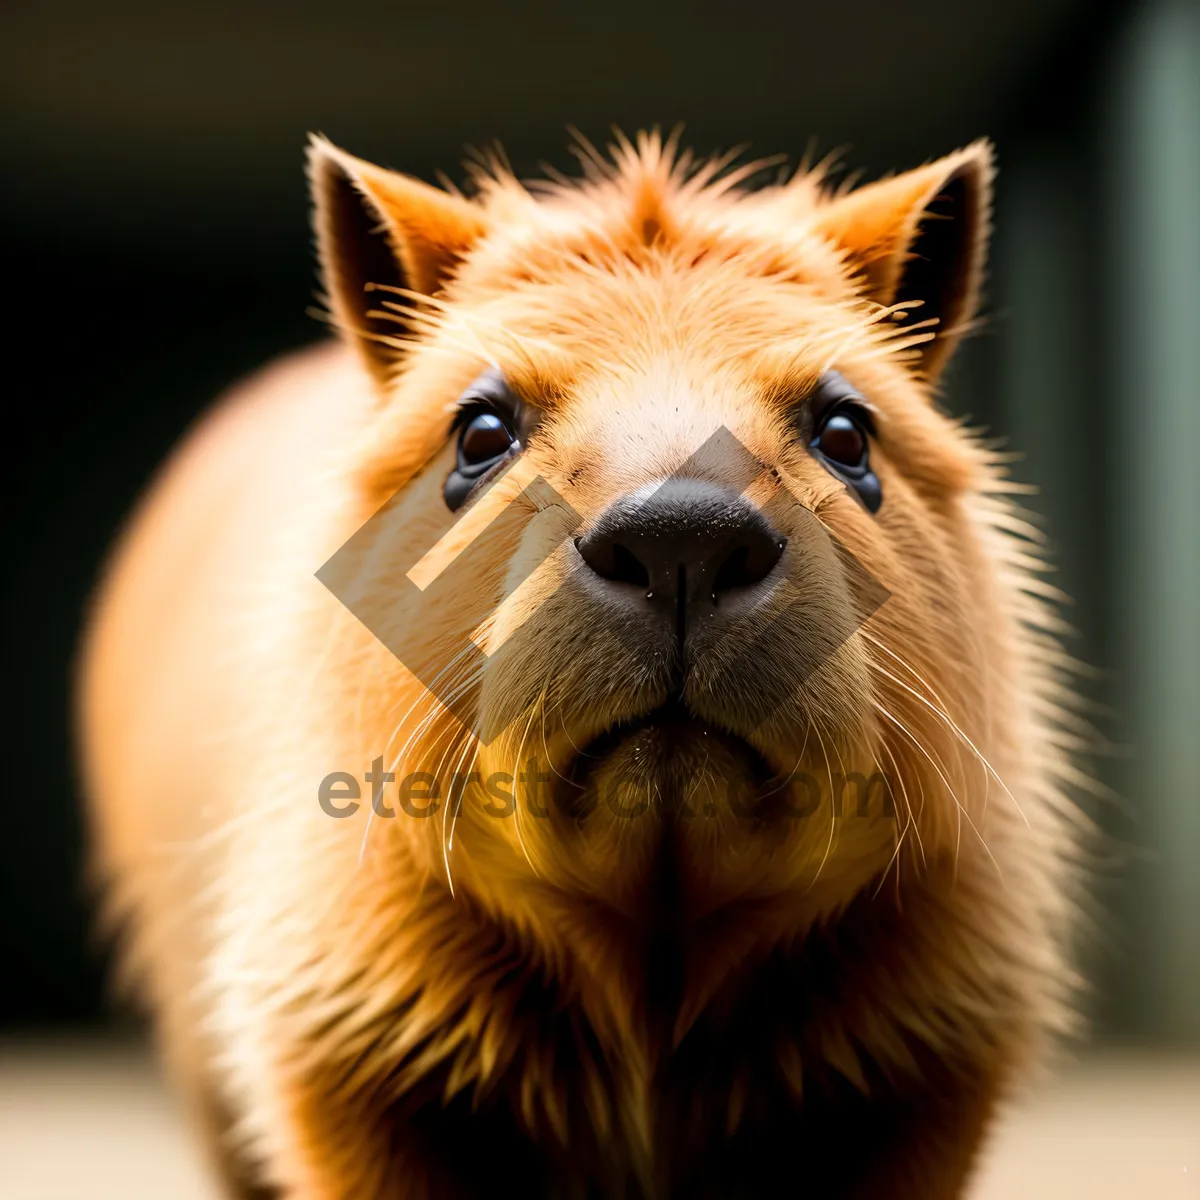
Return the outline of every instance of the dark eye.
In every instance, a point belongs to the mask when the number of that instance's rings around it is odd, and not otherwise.
[[[504,419],[492,409],[477,409],[463,413],[458,438],[456,467],[447,478],[443,491],[445,500],[451,511],[457,511],[468,499],[478,484],[492,473],[493,469],[508,460],[514,451],[520,449],[519,442]]]
[[[859,392],[838,372],[830,370],[823,375],[809,398],[809,411],[813,413],[814,424],[809,446],[811,451],[830,473],[840,479],[871,513],[878,512],[882,502],[881,482],[870,465],[871,441],[875,428],[870,408]]]
[[[855,471],[866,469],[868,453],[868,442],[866,432],[859,420],[846,409],[840,409],[828,417],[818,432],[812,444],[826,459],[840,467]]]
[[[459,470],[466,471],[490,464],[508,452],[515,439],[503,420],[495,413],[483,411],[470,418],[462,428],[459,440],[458,456]]]
[[[477,489],[482,487],[521,451],[523,442],[533,425],[519,398],[510,389],[503,375],[498,369],[492,368],[482,373],[460,397],[450,433],[457,436],[456,461],[444,484],[443,493],[446,504],[452,512],[460,509]]]

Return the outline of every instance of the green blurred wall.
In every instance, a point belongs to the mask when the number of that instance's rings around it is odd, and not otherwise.
[[[1046,88],[1028,138],[1006,164],[1008,197],[996,268],[1002,282],[1007,344],[1001,359],[1001,422],[1024,457],[1020,473],[1041,488],[1036,507],[1046,516],[1058,552],[1061,584],[1080,601],[1070,615],[1081,634],[1072,651],[1113,670],[1085,687],[1091,699],[1117,711],[1097,716],[1098,728],[1117,744],[1099,774],[1122,798],[1094,808],[1109,837],[1099,881],[1099,938],[1090,948],[1100,992],[1096,1013],[1103,1031],[1124,1038],[1200,1043],[1200,352],[1200,6],[1183,0],[1161,0],[1140,6],[1117,25],[1102,51],[1094,88],[1081,97]]]
[[[1150,860],[1143,865],[1131,928],[1134,950],[1129,981],[1140,983],[1139,1027],[1166,1037],[1200,1041],[1200,460],[1200,5],[1174,0],[1139,11],[1117,48],[1109,100],[1101,120],[1112,149],[1107,178],[1114,284],[1109,298],[1107,359],[1112,371],[1107,407],[1117,443],[1125,452],[1114,466],[1120,483],[1114,521],[1113,589],[1117,615],[1116,661],[1126,675],[1130,730],[1138,751],[1124,774],[1126,792],[1142,811]]]

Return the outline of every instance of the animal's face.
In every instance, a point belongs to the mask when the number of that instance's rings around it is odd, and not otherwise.
[[[968,506],[986,469],[984,456],[931,403],[930,386],[973,307],[990,166],[984,147],[843,197],[826,197],[812,176],[751,194],[686,173],[650,138],[583,182],[531,195],[508,178],[486,180],[476,202],[450,197],[317,146],[313,162],[322,245],[334,312],[381,383],[380,411],[354,472],[363,515],[389,503],[343,574],[404,665],[381,653],[368,688],[355,681],[363,746],[403,777],[420,770],[436,777],[443,805],[432,818],[400,820],[428,863],[504,910],[536,911],[535,895],[584,896],[635,919],[696,920],[737,901],[839,904],[910,852],[933,855],[962,836],[961,791],[980,765],[963,748],[985,739],[992,658],[977,629],[990,604],[990,569]],[[402,603],[404,573],[429,590]]]

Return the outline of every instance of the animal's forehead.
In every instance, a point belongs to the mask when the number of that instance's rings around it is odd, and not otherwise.
[[[470,259],[450,299],[473,336],[488,343],[496,361],[527,359],[530,367],[540,362],[549,378],[632,367],[668,357],[771,373],[775,364],[790,373],[804,359],[814,371],[831,361],[838,343],[855,341],[870,324],[870,310],[854,297],[827,248],[805,254],[805,246],[716,226],[692,236],[657,238],[650,243],[599,237],[592,222],[581,219],[569,229],[559,223],[542,230],[533,222],[517,236],[500,233]]]
[[[461,264],[444,297],[441,338],[459,348],[477,346],[527,394],[554,407],[554,395],[568,396],[579,376],[644,372],[648,365],[672,359],[694,373],[723,370],[763,378],[809,376],[837,363],[842,346],[876,340],[884,330],[872,327],[876,307],[858,296],[841,251],[821,234],[813,218],[823,203],[815,176],[749,193],[717,184],[703,174],[689,178],[652,146],[624,156],[613,174],[532,193],[508,176],[488,184],[481,198],[487,230]]]
[[[784,279],[827,287],[840,283],[839,257],[828,243],[812,230],[812,209],[784,205],[781,195],[751,195],[721,207],[662,193],[652,204],[615,193],[602,202],[585,191],[546,201],[532,200],[520,206],[502,206],[494,213],[489,232],[471,256],[465,273],[470,285],[579,282],[581,276],[610,277],[632,285],[638,282],[670,283],[718,275],[745,280]]]

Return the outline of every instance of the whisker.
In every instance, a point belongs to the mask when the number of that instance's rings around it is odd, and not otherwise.
[[[885,738],[879,745],[886,752],[890,761],[903,797],[907,819],[904,827],[897,837],[897,846],[876,890],[875,895],[881,890],[892,861],[897,863],[897,886],[899,890],[899,858],[906,835],[911,831],[916,840],[922,867],[928,871],[928,862],[920,830],[919,818],[924,809],[924,784],[918,775],[917,782],[921,789],[921,803],[919,809],[914,811],[905,780],[905,776],[889,742]]]
[[[961,850],[961,822],[964,817],[994,866],[1003,885],[1003,874],[999,865],[987,843],[962,804],[942,769],[915,735],[899,720],[877,701],[873,701],[877,710],[894,724],[900,731],[928,761],[938,775],[950,796],[954,800],[958,816],[958,839],[955,856],[955,873],[957,878],[957,868]]]
[[[1030,828],[1030,823],[1022,807],[1003,780],[969,737],[945,711],[931,702],[873,661],[871,667],[906,691],[946,724],[952,731],[973,753],[987,772],[999,785],[1010,800],[1026,825]],[[868,639],[877,644],[874,639]]]
[[[542,877],[529,853],[523,837],[520,814],[521,800],[515,799],[514,815],[515,819],[514,827],[519,845],[526,860],[531,869],[538,878]],[[517,778],[520,774],[520,762],[526,740],[534,718],[538,708],[542,705],[545,693],[543,689],[539,694],[538,699],[532,707],[520,742],[518,746],[515,762],[517,767]],[[514,786],[514,798],[517,798],[517,790]]]
[[[459,759],[455,775],[463,779],[462,789],[454,799],[454,811],[450,819],[449,832],[444,857],[448,878],[450,880],[450,857],[453,851],[455,829],[461,810],[471,774],[479,757],[481,745],[477,739],[468,737],[465,741],[463,752]],[[462,768],[473,743],[474,748],[471,754],[471,761],[464,775]],[[453,887],[451,882],[451,893],[453,896]]]
[[[392,744],[400,730],[419,705],[428,700],[432,689],[474,649],[473,645],[469,645],[454,656],[438,673],[428,687],[423,687],[387,739],[383,756],[386,760]],[[396,772],[402,762],[407,760],[408,753],[422,734],[437,718],[443,706],[439,704],[426,713],[397,755],[385,769],[389,772]],[[363,862],[375,814],[375,807],[373,803],[367,819],[359,855],[359,866]],[[479,681],[472,676],[447,698],[448,703],[452,703]],[[388,712],[394,711],[395,705]]]
[[[836,820],[833,807],[832,786],[832,773],[824,741],[817,723],[813,722],[812,727],[817,736],[826,767],[826,776],[830,783],[830,830],[825,852],[812,881],[804,893],[805,895],[815,887],[830,856],[835,838]]]

